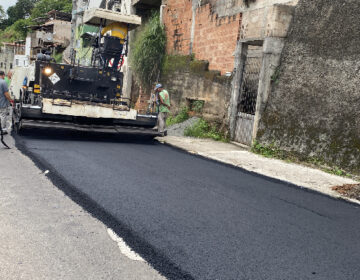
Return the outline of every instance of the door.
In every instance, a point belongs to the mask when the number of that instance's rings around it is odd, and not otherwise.
[[[238,108],[236,120],[235,135],[234,141],[250,146],[252,142],[252,136],[255,117],[257,95],[258,93],[259,79],[262,62],[262,46],[258,46],[248,45],[244,66],[240,91],[238,103]]]

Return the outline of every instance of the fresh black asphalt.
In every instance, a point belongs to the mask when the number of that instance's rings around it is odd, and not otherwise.
[[[315,279],[338,280],[360,279],[360,208],[356,205],[337,200],[284,183],[192,155],[148,139],[121,136],[115,137],[107,135],[75,135],[68,132],[51,132],[44,130],[34,130],[16,138],[17,146],[34,160],[41,168],[50,170],[49,175],[56,185],[91,213],[110,226],[153,266],[169,279]]]

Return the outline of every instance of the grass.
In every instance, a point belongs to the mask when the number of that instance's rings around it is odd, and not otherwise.
[[[189,119],[189,113],[188,115],[189,110],[188,107],[183,107],[179,113],[175,116],[170,116],[167,118],[166,125],[169,126],[176,124],[181,123]]]
[[[144,88],[149,89],[153,83],[157,81],[159,76],[165,52],[166,42],[166,36],[164,26],[160,22],[159,12],[154,12],[149,21],[145,24],[143,28],[137,31],[134,42],[131,45],[132,51],[130,55],[130,62],[133,69],[136,81]]]
[[[203,119],[199,119],[195,124],[185,129],[184,135],[187,136],[199,138],[209,138],[218,141],[226,142],[230,141],[216,128],[218,127],[209,123]]]
[[[265,145],[259,143],[259,142],[255,141],[251,148],[252,152],[263,156],[269,158],[274,158],[283,160],[289,162],[296,163],[300,163],[321,169],[323,171],[332,174],[340,176],[352,178],[353,176],[342,169],[336,166],[328,166],[325,161],[316,157],[303,157],[294,153],[287,151],[282,150],[275,146],[275,144]]]

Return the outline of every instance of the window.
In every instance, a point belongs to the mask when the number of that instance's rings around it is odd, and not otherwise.
[[[11,62],[10,64],[10,69],[14,68],[13,67],[13,64]]]
[[[19,59],[16,59],[15,61],[15,65],[18,66],[19,66]]]

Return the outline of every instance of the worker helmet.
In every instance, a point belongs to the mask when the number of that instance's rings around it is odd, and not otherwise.
[[[156,85],[154,89],[155,90],[163,87],[162,84],[160,84],[160,83]]]

